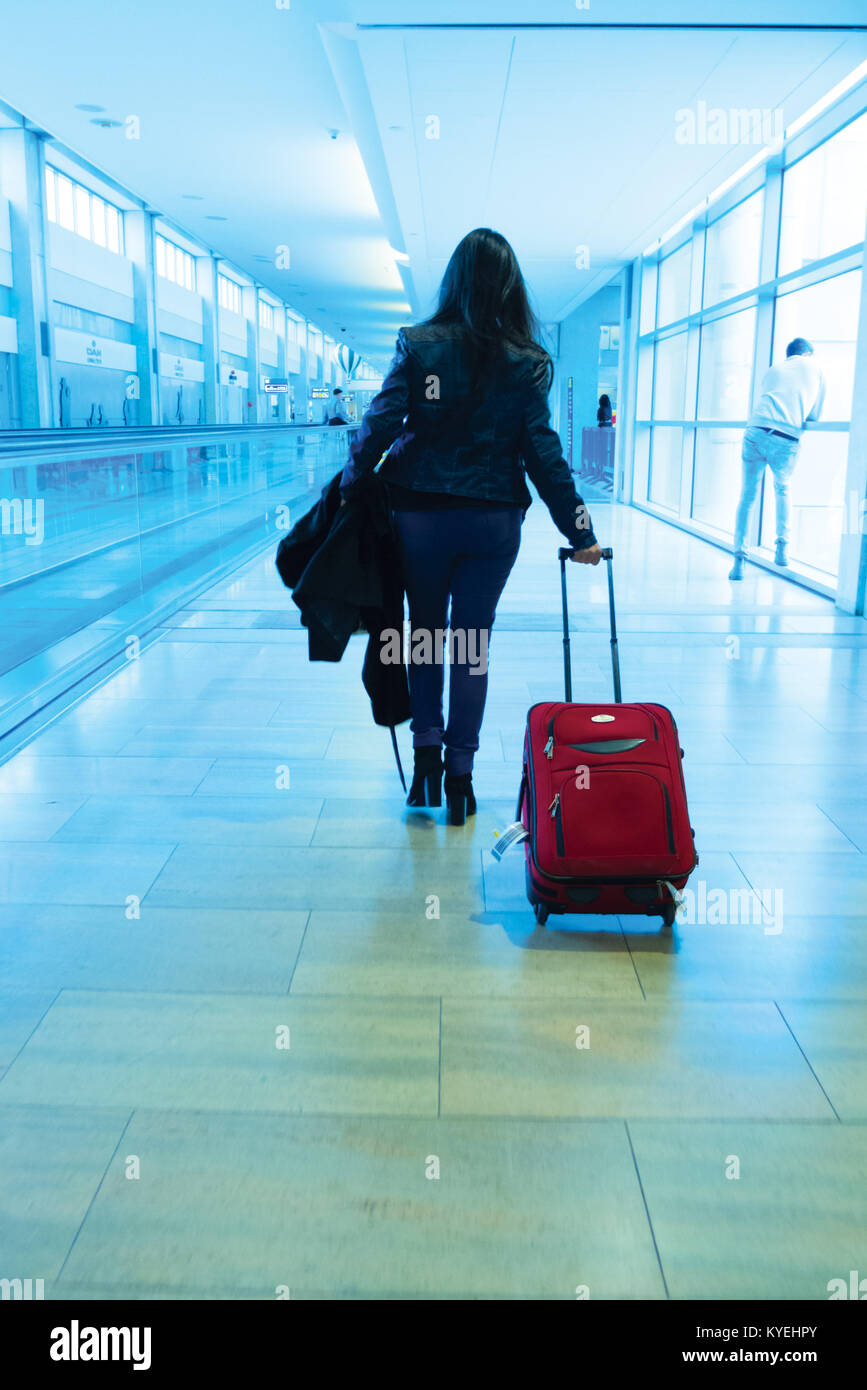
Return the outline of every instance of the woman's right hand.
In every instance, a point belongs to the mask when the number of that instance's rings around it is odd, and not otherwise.
[[[571,560],[578,563],[597,565],[602,558],[602,550],[597,542],[591,546],[580,549],[573,552],[570,557]]]

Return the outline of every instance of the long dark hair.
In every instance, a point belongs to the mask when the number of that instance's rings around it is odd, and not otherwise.
[[[549,386],[553,370],[550,357],[541,344],[539,323],[531,307],[525,282],[514,249],[502,234],[487,228],[478,228],[466,234],[452,253],[441,282],[437,310],[427,322],[431,324],[459,324],[466,330],[474,384],[479,385],[503,359],[507,344],[537,355],[547,371]]]

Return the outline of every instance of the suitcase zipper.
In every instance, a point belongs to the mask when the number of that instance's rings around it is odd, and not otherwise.
[[[549,812],[555,823],[555,829],[557,852],[560,856],[565,856],[565,846],[562,822],[560,793],[557,791],[549,808]]]

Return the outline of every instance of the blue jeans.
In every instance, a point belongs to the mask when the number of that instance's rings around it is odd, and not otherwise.
[[[478,744],[487,693],[488,646],[497,603],[519,552],[521,528],[521,509],[458,508],[438,511],[396,511],[395,518],[410,616],[409,679],[414,747],[445,745],[446,772],[458,775],[471,771]],[[444,663],[446,647],[450,666],[448,726],[443,715]],[[446,635],[449,600],[451,604],[448,639]]]
[[[776,536],[779,543],[788,541],[790,508],[788,485],[797,460],[800,440],[769,433],[759,427],[750,427],[745,431],[742,448],[743,478],[741,496],[736,516],[734,540],[734,552],[743,553],[749,516],[766,466],[770,467],[773,475],[776,503]]]

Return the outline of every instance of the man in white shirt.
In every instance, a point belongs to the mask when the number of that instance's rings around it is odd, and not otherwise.
[[[785,362],[770,368],[763,378],[760,397],[749,420],[742,447],[743,478],[741,496],[736,516],[734,540],[734,562],[729,579],[742,580],[746,556],[745,541],[749,516],[766,465],[771,468],[774,481],[777,529],[775,563],[786,567],[790,509],[788,485],[797,460],[801,435],[809,422],[819,420],[824,402],[825,384],[821,371],[813,361],[813,347],[805,338],[796,338],[788,344]]]

